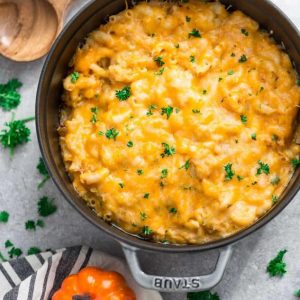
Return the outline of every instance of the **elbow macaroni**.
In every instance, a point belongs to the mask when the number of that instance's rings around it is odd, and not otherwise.
[[[292,159],[299,157],[299,146],[294,143],[294,123],[300,98],[300,89],[296,84],[297,76],[288,57],[265,32],[259,30],[259,25],[239,11],[229,13],[219,2],[207,3],[191,0],[187,3],[143,2],[110,18],[109,22],[90,34],[82,48],[78,48],[71,64],[80,77],[74,80],[70,74],[64,81],[65,90],[62,123],[59,131],[64,160],[75,189],[100,217],[119,226],[128,232],[161,241],[180,244],[196,244],[228,236],[252,224],[272,207],[274,201],[280,196],[293,174]],[[121,100],[115,95],[125,87],[129,87],[129,97]],[[231,164],[233,174],[226,174],[224,167]],[[266,164],[261,172],[259,162]]]

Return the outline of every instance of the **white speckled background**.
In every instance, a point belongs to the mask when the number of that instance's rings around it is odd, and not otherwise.
[[[36,190],[40,177],[36,170],[36,166],[40,154],[36,136],[34,122],[28,124],[32,130],[32,141],[26,145],[18,149],[13,160],[9,160],[8,152],[0,149],[0,211],[5,210],[9,211],[11,215],[9,223],[4,225],[0,224],[0,249],[5,254],[4,243],[8,238],[26,252],[29,247],[36,246],[42,249],[53,248],[59,248],[72,245],[85,244],[95,247],[114,255],[122,255],[121,249],[117,243],[90,224],[82,217],[65,201],[51,181],[47,182],[43,189]],[[288,300],[297,299],[292,295],[296,289],[300,289],[300,195],[298,194],[291,204],[274,220],[259,231],[235,245],[235,249],[222,282],[215,289],[223,300]],[[216,251],[201,255],[197,254],[181,256],[175,255],[152,255],[146,253],[142,255],[142,264],[148,272],[158,273],[168,275],[198,275],[211,269],[215,265]],[[17,119],[34,115],[35,98],[38,81],[44,59],[30,63],[14,63],[0,56],[0,82],[4,82],[13,77],[19,78],[24,84],[21,90],[22,102],[16,112]],[[55,198],[59,208],[58,213],[46,219],[46,228],[34,232],[24,231],[25,220],[37,218],[36,204],[39,198],[44,195]],[[285,277],[281,279],[270,279],[265,272],[267,262],[282,248],[288,248],[286,258],[288,271]],[[295,23],[300,29],[300,0],[273,0]],[[89,0],[74,0],[68,15],[68,19],[83,5]],[[185,294],[164,294],[164,300],[186,300]],[[11,119],[11,113],[5,113],[0,110],[0,129],[5,121]]]

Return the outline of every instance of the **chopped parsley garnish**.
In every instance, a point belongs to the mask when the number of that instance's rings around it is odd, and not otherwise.
[[[212,294],[210,291],[202,291],[200,292],[191,292],[187,293],[187,300],[220,300],[220,299],[217,293]]]
[[[44,177],[42,181],[38,184],[38,188],[41,188],[50,177],[47,169],[45,165],[44,161],[40,156],[39,161],[39,162],[37,166],[38,167],[36,167],[40,174]]]
[[[185,168],[183,169],[188,170],[190,166],[190,159],[186,161],[179,169],[182,169]]]
[[[92,116],[90,121],[93,125],[94,124],[99,120],[97,120],[97,116],[99,109],[98,107],[93,107],[91,108]]]
[[[247,116],[243,115],[240,115],[240,119],[243,124],[246,124],[247,122]]]
[[[30,133],[31,133],[30,129],[26,127],[25,123],[26,123],[35,119],[34,117],[31,118],[29,118],[21,120],[13,120],[13,118],[11,122],[6,122],[5,125],[8,129],[3,129],[0,133],[0,142],[4,148],[9,148],[10,150],[10,157],[12,158],[14,151],[15,148],[19,145],[24,144],[30,141]]]
[[[278,197],[274,195],[272,195],[272,203],[274,204],[278,201]]]
[[[143,197],[143,198],[148,199],[150,195],[150,193],[145,193]]]
[[[124,188],[124,183],[121,182],[117,184],[121,187],[120,188],[124,189],[122,188]]]
[[[16,248],[13,243],[9,240],[8,239],[5,243],[5,248],[9,248],[8,254],[11,259],[15,257],[20,257],[23,253],[21,249],[20,248]]]
[[[41,250],[39,248],[35,247],[32,247],[28,249],[27,254],[28,255],[33,255],[41,253]]]
[[[279,251],[279,252],[275,258],[270,261],[267,267],[267,271],[271,277],[273,277],[277,276],[282,277],[286,272],[286,264],[283,260],[285,253],[286,255],[287,250],[284,249],[284,250]]]
[[[46,196],[45,196],[41,198],[40,199],[38,202],[38,212],[40,216],[45,217],[49,216],[56,212],[57,211],[57,207],[54,203],[54,199],[50,199]]]
[[[167,177],[168,173],[168,169],[163,169],[161,172],[161,177],[159,178],[163,179]]]
[[[8,212],[4,211],[1,211],[0,214],[0,223],[7,223],[9,219],[9,215],[10,216]]]
[[[13,244],[10,240],[6,240],[5,244],[5,248],[9,248],[13,246]]]
[[[191,55],[190,58],[190,62],[195,63],[196,59],[194,55]]]
[[[105,136],[109,139],[117,140],[116,139],[116,138],[119,134],[119,132],[114,128],[110,128],[112,129],[107,130],[105,134]]]
[[[71,82],[74,83],[79,79],[80,75],[78,72],[74,71],[70,76],[71,76]]]
[[[189,35],[189,38],[193,37],[200,38],[202,37],[199,31],[200,30],[198,30],[194,28],[195,29],[191,29],[193,30],[189,33],[188,37]]]
[[[139,176],[143,174],[145,172],[141,169],[139,169],[138,168],[137,173]]]
[[[25,224],[25,229],[28,230],[34,230],[34,231],[36,230],[36,226],[35,221],[31,220],[28,220]]]
[[[248,31],[244,28],[243,28],[240,30],[242,31],[240,32],[246,36],[247,36],[249,35]]]
[[[293,294],[297,297],[300,297],[300,289],[298,290]]]
[[[117,90],[115,94],[116,96],[119,100],[120,101],[126,101],[131,95],[131,87],[129,86],[125,86],[123,89],[119,90]]]
[[[160,68],[158,72],[155,72],[155,75],[162,75],[164,72],[165,68],[163,67],[161,68]]]
[[[132,141],[128,141],[127,146],[128,147],[130,148],[133,147],[133,142]]]
[[[240,58],[239,61],[239,63],[243,63],[247,61],[247,59],[246,55],[243,54]]]
[[[171,156],[176,153],[176,151],[174,147],[169,145],[170,144],[164,143],[162,143],[163,148],[164,146],[164,151],[161,155],[162,159],[163,158],[166,156]]]
[[[36,222],[36,226],[42,228],[45,226],[44,221],[42,220],[37,220]]]
[[[174,214],[178,213],[177,212],[177,209],[174,207],[173,207],[169,209],[169,213]]]
[[[254,132],[251,136],[252,141],[253,140],[256,140],[257,138],[256,132],[255,134]]]
[[[0,84],[0,108],[1,106],[4,111],[9,111],[15,108],[20,104],[20,100],[21,96],[20,95],[17,91],[22,85],[22,83],[17,79],[11,79],[5,84]]]
[[[146,213],[144,212],[140,212],[140,216],[142,221],[144,221],[147,217]]]
[[[234,73],[234,71],[233,70],[229,70],[227,74],[229,75],[233,75]]]
[[[242,181],[244,178],[242,176],[238,175],[237,176],[238,181]]]
[[[258,161],[258,163],[260,166],[257,170],[257,171],[256,175],[259,175],[263,173],[267,175],[269,175],[270,171],[270,169],[268,164],[264,164],[262,161]]]
[[[300,78],[298,78],[296,82],[297,85],[300,86]]]
[[[232,169],[232,165],[233,164],[229,163],[228,164],[224,166],[225,174],[226,172],[225,179],[227,181],[232,180],[233,176],[234,178],[235,173]]]
[[[173,107],[169,106],[167,107],[163,107],[161,110],[161,115],[167,114],[166,115],[168,120],[173,112]]]
[[[187,16],[186,17],[186,22],[190,22],[191,21],[191,17]]]
[[[146,236],[148,236],[152,234],[153,232],[148,226],[144,226],[142,229],[142,234]]]
[[[271,184],[273,185],[277,185],[280,181],[280,177],[276,175],[277,176],[274,176],[271,180]]]
[[[295,158],[291,160],[291,163],[294,169],[297,169],[300,164],[300,159]]]
[[[165,63],[163,60],[163,57],[162,56],[158,56],[154,58],[154,60],[158,66],[162,67]]]
[[[272,137],[272,141],[276,142],[277,140],[278,142],[279,137],[275,134],[273,134]]]
[[[196,114],[197,114],[201,113],[199,109],[192,109],[192,112]]]
[[[146,114],[148,116],[154,115],[153,114],[153,110],[154,110],[158,107],[155,105],[149,105],[148,110]]]

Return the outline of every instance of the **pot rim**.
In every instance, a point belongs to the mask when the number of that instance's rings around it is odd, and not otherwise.
[[[283,210],[291,201],[297,193],[300,188],[300,183],[296,184],[285,190],[284,194],[276,205],[275,205],[254,223],[248,227],[241,230],[227,237],[201,244],[184,245],[170,244],[165,244],[144,240],[135,236],[107,223],[93,212],[86,204],[80,203],[74,199],[64,186],[64,185],[59,179],[55,169],[56,166],[49,155],[48,145],[49,141],[45,137],[41,117],[41,107],[43,86],[46,74],[51,70],[52,77],[54,69],[51,69],[51,63],[52,57],[56,50],[57,46],[61,43],[64,38],[66,33],[71,29],[73,24],[90,6],[94,5],[96,1],[91,1],[82,7],[69,21],[64,27],[62,31],[57,38],[45,60],[40,77],[37,90],[35,111],[36,115],[36,128],[39,146],[44,160],[50,175],[56,186],[64,197],[84,218],[107,234],[111,236],[118,241],[122,243],[127,244],[136,248],[149,251],[158,251],[166,253],[200,252],[223,247],[236,242],[255,232],[269,222]],[[296,36],[300,39],[300,35],[298,29],[290,19],[273,3],[268,0],[263,0],[269,5],[273,7],[282,18],[289,23],[290,28]],[[300,167],[290,180],[291,181],[299,175]],[[90,213],[82,206],[84,205],[90,212]]]

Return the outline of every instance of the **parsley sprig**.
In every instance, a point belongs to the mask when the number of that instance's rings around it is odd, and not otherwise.
[[[9,148],[10,152],[10,156],[12,159],[14,152],[15,148],[19,145],[24,144],[30,141],[30,133],[31,133],[30,129],[26,127],[25,123],[29,122],[35,119],[36,118],[32,117],[20,120],[14,120],[14,114],[10,122],[6,122],[5,125],[8,128],[2,130],[0,133],[0,142],[4,148]]]
[[[54,199],[50,199],[46,196],[45,196],[41,198],[40,199],[38,202],[38,212],[41,217],[46,217],[51,215],[57,211],[57,207],[54,202]]]
[[[20,104],[20,100],[21,96],[20,95],[17,91],[22,85],[22,83],[17,79],[11,79],[5,84],[0,84],[0,105],[4,111],[9,111],[15,108]]]
[[[174,108],[170,106],[167,107],[163,107],[161,110],[161,115],[164,115],[164,113],[167,117],[168,120],[173,112]]]
[[[214,294],[209,291],[203,291],[201,292],[191,292],[187,294],[187,299],[190,300],[220,300],[220,299],[217,293],[214,293]]]
[[[164,143],[162,143],[163,149],[164,147],[164,151],[161,155],[162,159],[163,158],[166,156],[171,156],[176,153],[176,151],[174,147],[169,145],[170,144]]]
[[[228,164],[224,166],[225,174],[225,180],[228,181],[232,180],[233,176],[234,178],[235,173],[232,169],[232,163],[228,163]]]
[[[39,161],[39,162],[36,168],[43,177],[43,179],[38,185],[38,189],[40,189],[50,177],[47,169],[45,165],[44,161],[40,156]]]
[[[258,163],[260,167],[256,169],[258,170],[257,171],[256,175],[259,175],[263,173],[267,175],[271,174],[270,173],[270,170],[269,165],[262,162],[263,161],[258,161]]]
[[[270,261],[267,267],[267,271],[271,277],[273,277],[277,276],[282,277],[286,272],[286,264],[283,260],[285,253],[286,255],[287,250],[286,249],[279,251],[279,252],[275,258]]]
[[[0,214],[0,223],[7,223],[9,219],[9,215],[10,216],[8,212],[6,211],[1,211]]]
[[[131,87],[129,86],[125,86],[123,89],[119,90],[117,90],[115,94],[117,98],[118,98],[120,102],[125,101],[131,96]]]
[[[189,38],[193,37],[200,38],[202,37],[199,31],[200,30],[198,30],[195,28],[193,28],[191,32],[190,32],[188,36],[189,36]]]

